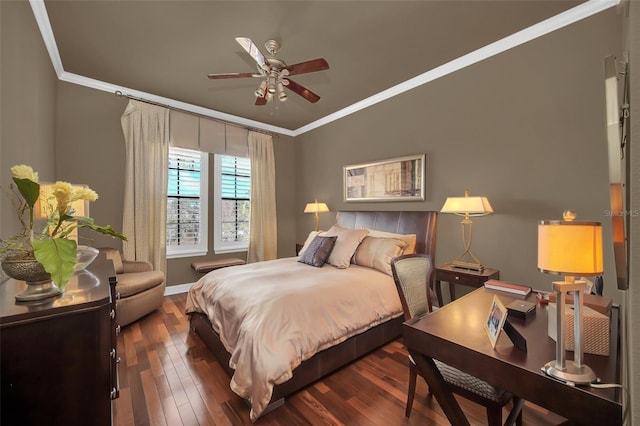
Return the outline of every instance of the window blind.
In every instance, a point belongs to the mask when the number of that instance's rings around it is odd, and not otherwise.
[[[250,160],[247,158],[228,156],[221,156],[220,178],[221,226],[221,239],[222,243],[249,243],[250,198]]]
[[[175,248],[190,248],[199,246],[201,242],[200,224],[201,220],[201,154],[197,151],[175,148],[170,148],[169,153],[167,215],[167,246]]]

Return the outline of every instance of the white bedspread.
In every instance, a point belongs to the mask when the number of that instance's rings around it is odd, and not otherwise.
[[[255,422],[269,402],[274,386],[291,378],[293,369],[316,353],[382,322],[401,315],[402,309],[392,277],[373,269],[353,265],[343,270],[327,265],[317,268],[298,262],[294,257],[220,269],[209,273],[200,279],[189,291],[186,304],[186,313],[201,312],[206,314],[231,356],[230,365],[235,371],[230,384],[233,391],[251,402],[251,419]]]

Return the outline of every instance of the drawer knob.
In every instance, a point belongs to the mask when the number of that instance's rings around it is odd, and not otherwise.
[[[455,280],[459,280],[461,278],[459,276],[455,276]]]

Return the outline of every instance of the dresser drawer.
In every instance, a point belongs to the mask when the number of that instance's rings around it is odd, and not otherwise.
[[[443,306],[442,289],[442,282],[448,282],[451,300],[455,300],[455,289],[456,285],[466,286],[476,288],[482,287],[485,282],[490,279],[499,279],[499,270],[490,268],[486,268],[480,272],[458,269],[449,264],[435,267],[435,288],[439,306]]]
[[[487,276],[473,275],[467,272],[466,273],[462,273],[454,271],[443,271],[441,270],[437,272],[437,279],[441,281],[445,281],[454,284],[458,284],[477,287],[481,286],[488,278]]]

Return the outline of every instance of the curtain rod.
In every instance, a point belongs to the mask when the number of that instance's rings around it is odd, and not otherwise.
[[[126,94],[119,90],[116,90],[114,93],[116,97],[123,97],[153,105],[154,105],[177,111],[182,112],[196,116],[205,118],[225,124],[231,125],[235,127],[245,128],[245,129],[256,132],[269,135],[273,137],[279,137],[278,133],[271,132],[253,127],[242,126],[231,122],[210,117],[203,114],[196,113],[188,110],[171,106],[157,102]]]

